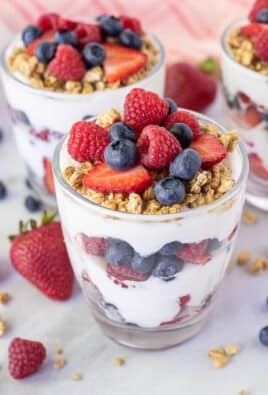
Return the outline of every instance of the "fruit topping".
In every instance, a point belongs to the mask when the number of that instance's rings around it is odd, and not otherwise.
[[[262,60],[267,61],[268,59],[268,28],[267,28],[257,35],[255,39],[254,46],[257,56]]]
[[[126,139],[124,140],[116,140],[112,142],[105,148],[104,155],[105,162],[113,169],[118,170],[124,170],[129,168],[133,166],[137,160],[137,151],[136,144],[132,141]]]
[[[251,22],[255,22],[258,14],[262,9],[267,8],[268,8],[268,0],[255,0],[255,1],[249,14],[249,18]]]
[[[187,148],[190,144],[193,139],[193,134],[192,130],[187,124],[183,123],[174,123],[169,129],[169,130],[177,139],[179,141],[182,148]]]
[[[179,123],[183,123],[187,125],[191,128],[194,138],[200,134],[200,127],[198,122],[194,115],[193,116],[190,112],[177,110],[179,111],[174,112],[167,117],[164,123],[164,127],[168,129],[169,130],[174,124]]]
[[[220,141],[217,137],[208,134],[199,135],[191,144],[189,147],[198,152],[201,158],[202,162],[202,168],[207,169],[220,162],[226,157],[227,151],[224,145]]]
[[[183,183],[183,182],[178,179],[172,178],[164,178],[156,183],[154,189],[155,194],[156,198],[161,205],[167,206],[179,203],[184,200],[186,194],[185,187]]]
[[[58,27],[59,19],[59,15],[55,13],[45,13],[47,14],[43,14],[38,18],[37,23],[37,24],[41,30],[45,32],[51,30],[56,30]]]
[[[56,52],[57,46],[54,42],[45,41],[41,41],[36,47],[35,51],[35,55],[39,62],[41,63],[48,64],[54,57]]]
[[[54,37],[54,33],[53,31],[49,31],[43,34],[39,37],[31,42],[29,46],[27,47],[27,51],[30,56],[32,56],[36,55],[36,49],[38,45],[42,42],[53,42]]]
[[[28,47],[31,43],[42,35],[42,30],[37,26],[33,25],[29,25],[23,30],[22,35],[22,39],[25,46]]]
[[[121,32],[119,36],[119,43],[127,47],[133,48],[137,50],[140,50],[142,46],[142,40],[140,36],[136,33],[130,29],[126,29]]]
[[[74,30],[77,26],[78,23],[72,20],[67,19],[60,17],[58,21],[58,26],[56,27],[60,30]]]
[[[169,170],[171,175],[185,181],[189,181],[193,179],[201,166],[201,158],[198,152],[190,148],[187,148],[177,155],[170,165]]]
[[[168,115],[170,115],[172,113],[177,111],[177,106],[176,102],[173,99],[169,98],[165,98],[165,99],[169,106]]]
[[[101,43],[101,34],[99,26],[92,24],[90,24],[78,23],[75,29],[75,32],[78,39],[79,45],[82,49],[86,44],[91,43]]]
[[[256,17],[256,22],[266,24],[268,23],[268,5],[267,3],[267,8],[264,8],[259,11]]]
[[[60,30],[55,33],[54,39],[57,44],[68,44],[75,47],[79,44],[78,43],[77,37],[75,32],[71,30]]]
[[[249,37],[254,37],[258,35],[260,33],[265,29],[265,26],[259,23],[252,23],[245,25],[240,28],[240,33],[242,36]]]
[[[102,33],[107,36],[115,37],[117,36],[121,33],[123,29],[123,25],[120,19],[114,16],[110,15],[104,15],[99,18],[99,21]]]
[[[84,46],[84,47],[82,52],[83,58],[85,62],[88,67],[93,67],[102,64],[106,56],[104,48],[101,44],[95,43],[89,43]]]
[[[109,134],[111,140],[113,141],[125,139],[130,140],[134,142],[136,141],[136,135],[135,130],[126,124],[122,122],[116,122],[110,127]]]
[[[120,15],[119,18],[121,20],[123,27],[123,29],[130,29],[136,33],[140,35],[142,35],[143,32],[142,27],[140,22],[137,18],[131,17],[127,15]]]
[[[85,75],[86,68],[82,59],[78,51],[70,45],[66,44],[62,44],[58,46],[55,58],[51,61],[48,67],[50,73],[56,78],[63,81],[74,80],[72,81],[79,80]]]

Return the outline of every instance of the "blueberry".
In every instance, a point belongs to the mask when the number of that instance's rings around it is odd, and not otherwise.
[[[99,19],[100,26],[102,31],[105,35],[115,37],[119,35],[122,31],[123,29],[123,25],[120,19],[113,16],[109,16],[106,15],[102,16]]]
[[[136,135],[135,130],[126,124],[122,122],[117,122],[111,125],[109,132],[110,138],[112,141],[124,139],[130,140],[134,142],[136,141]]]
[[[163,255],[175,255],[181,248],[183,244],[178,241],[175,241],[168,243],[163,246],[159,251],[160,254]]]
[[[75,32],[70,30],[60,30],[62,31],[57,31],[54,36],[54,39],[57,44],[68,44],[75,47],[78,45],[78,40]]]
[[[191,128],[187,125],[183,123],[174,123],[169,129],[169,130],[179,141],[182,148],[187,148],[190,144],[193,138],[193,133]]]
[[[4,130],[0,129],[0,144],[3,140],[3,135],[4,137],[3,131]]]
[[[130,264],[132,260],[134,253],[134,251],[132,247],[126,242],[122,240],[116,239],[110,239],[109,242],[109,246],[106,252],[106,253],[105,257],[107,262],[113,265],[117,265]]]
[[[264,8],[262,9],[258,12],[258,13],[256,17],[256,22],[261,23],[267,24],[268,22],[268,8]]]
[[[41,36],[42,32],[40,28],[37,26],[33,25],[29,25],[23,30],[22,35],[22,39],[25,46],[28,47],[30,43],[36,39]]]
[[[122,31],[119,36],[119,42],[124,46],[125,46],[136,49],[136,50],[140,50],[142,46],[142,40],[140,36],[132,30],[130,29],[126,29]]]
[[[268,120],[268,112],[261,112],[261,117],[262,121],[266,122],[267,124]]]
[[[54,57],[56,52],[57,46],[58,45],[52,42],[44,41],[40,43],[39,43],[36,48],[35,51],[35,55],[39,61],[40,62],[46,64],[48,64]]]
[[[83,49],[82,54],[85,61],[88,67],[93,67],[102,64],[106,56],[104,47],[100,44],[96,43],[87,43]]]
[[[170,115],[172,113],[177,111],[177,105],[175,101],[173,99],[169,98],[165,98],[165,100],[168,104],[169,106],[168,115]]]
[[[35,212],[39,211],[42,207],[42,203],[37,199],[32,196],[27,196],[25,200],[25,207],[31,212]]]
[[[113,169],[118,170],[123,170],[127,169],[132,166],[133,166],[137,159],[137,149],[135,143],[129,140],[119,140],[113,141],[105,148],[104,155],[105,162]]]
[[[183,151],[177,155],[171,163],[169,168],[170,174],[174,177],[181,178],[179,179],[187,181],[193,179],[197,172],[200,168],[201,164],[201,158],[197,151],[189,148]]]
[[[145,257],[142,256],[137,253],[135,253],[132,260],[131,265],[132,269],[136,272],[141,273],[151,273],[157,262],[157,254],[155,254]]]
[[[28,189],[32,189],[32,185],[30,180],[28,179],[30,178],[26,178],[25,180],[25,184]]]
[[[6,197],[7,193],[7,191],[6,187],[3,182],[0,181],[0,200],[2,200]]]
[[[263,328],[262,328],[259,333],[259,339],[262,344],[266,346],[268,346],[268,326],[267,326]]]
[[[160,181],[155,185],[154,190],[156,197],[156,198],[160,204],[165,205],[170,205],[178,203],[182,201],[185,197],[185,189],[184,185],[180,180],[176,179],[169,178],[165,178]]]
[[[216,238],[212,238],[214,239],[209,239],[208,241],[207,252],[209,253],[214,251],[220,248],[222,244],[222,242],[221,242]]]
[[[158,260],[157,266],[155,268],[152,272],[153,276],[163,278],[165,279],[173,277],[175,274],[182,270],[183,266],[183,261],[179,258],[173,255],[170,256],[160,256]]]

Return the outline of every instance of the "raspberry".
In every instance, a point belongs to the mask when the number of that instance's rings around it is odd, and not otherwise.
[[[58,30],[74,30],[76,28],[77,24],[77,22],[67,19],[62,18],[60,17],[58,21]]]
[[[101,256],[101,257],[105,256],[106,251],[108,247],[109,242],[105,238],[97,237],[90,237],[82,233],[81,232],[81,237],[86,253],[89,254],[96,256]]]
[[[267,61],[268,59],[268,29],[265,29],[265,30],[257,35],[255,39],[254,46],[257,56],[262,60]]]
[[[44,360],[46,356],[46,350],[42,343],[36,341],[32,341],[20,338],[14,338],[11,342],[9,346],[9,371],[11,376],[16,379],[21,379],[26,377],[36,372],[40,367]]]
[[[88,24],[80,23],[76,26],[75,30],[80,46],[82,47],[88,43],[92,42],[99,43],[102,41],[101,38],[101,34],[99,26],[91,24]]]
[[[249,15],[249,18],[251,22],[255,22],[256,21],[256,17],[260,10],[264,8],[268,8],[268,0],[256,0],[255,3],[254,3]]]
[[[124,122],[135,129],[138,134],[140,133],[145,126],[152,124],[159,124],[166,118],[169,108],[168,103],[160,98],[156,93],[139,88],[134,88],[127,94],[124,105]]]
[[[149,125],[144,128],[138,140],[138,148],[140,153],[141,163],[146,167],[153,170],[159,170],[167,167],[174,158],[182,149],[178,140],[169,132],[165,128],[158,126],[153,125]]]
[[[258,23],[251,23],[241,27],[240,32],[240,34],[246,37],[254,37],[258,35],[260,33],[266,28],[265,25]]]
[[[47,13],[40,16],[37,21],[37,25],[41,28],[42,31],[55,30],[58,28],[59,15],[55,13]]]
[[[175,123],[184,123],[188,125],[191,129],[193,133],[194,137],[194,138],[198,136],[200,132],[200,129],[199,124],[197,120],[193,115],[186,111],[178,111],[169,115],[166,119],[164,123],[164,128],[168,129]]]
[[[71,129],[69,138],[68,143],[68,151],[72,158],[78,162],[93,161],[99,161],[103,160],[104,151],[106,147],[109,143],[109,136],[106,130],[92,122],[83,121],[79,121],[74,124]]]
[[[58,46],[55,58],[51,61],[48,67],[50,73],[56,78],[63,81],[74,80],[79,80],[83,77],[86,72],[86,68],[84,63],[78,51],[70,45],[63,44]]]
[[[121,21],[123,25],[123,29],[130,29],[140,35],[142,35],[143,31],[140,21],[136,18],[125,15],[120,15],[119,18]]]

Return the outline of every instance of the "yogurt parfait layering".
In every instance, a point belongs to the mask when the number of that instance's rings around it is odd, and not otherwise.
[[[227,27],[222,37],[222,75],[226,101],[226,113],[230,126],[236,128],[241,132],[241,136],[245,143],[248,151],[250,167],[250,173],[247,190],[247,198],[249,202],[260,208],[268,210],[268,96],[268,0],[256,0],[247,19],[236,21]]]
[[[34,189],[39,193],[42,200],[51,205],[55,205],[53,176],[51,162],[54,149],[61,138],[70,128],[74,122],[100,113],[112,103],[118,108],[122,108],[124,97],[133,85],[151,90],[163,94],[165,62],[163,47],[157,38],[145,33],[139,20],[125,15],[116,17],[107,15],[98,16],[93,23],[85,23],[65,19],[55,13],[41,15],[34,25],[27,26],[20,35],[13,40],[2,55],[1,66],[1,73],[7,101],[13,125],[17,147],[27,167],[30,181]]]
[[[155,93],[139,88],[133,88],[126,96],[123,113],[110,109],[93,119],[74,123],[69,133],[57,147],[54,156],[54,169],[58,204],[66,243],[75,273],[95,318],[107,336],[125,345],[147,349],[159,349],[175,345],[189,338],[198,332],[204,324],[213,304],[216,292],[229,264],[242,210],[248,168],[247,157],[234,131],[228,132],[211,120],[200,114],[177,108],[174,102],[169,99],[162,99]]]

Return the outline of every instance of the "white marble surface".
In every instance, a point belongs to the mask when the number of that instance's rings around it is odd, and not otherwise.
[[[0,315],[9,324],[9,329],[5,336],[0,338],[0,395],[162,395],[166,394],[201,395],[236,395],[240,389],[248,390],[250,395],[268,395],[267,365],[268,349],[261,345],[258,340],[259,329],[268,323],[268,308],[266,304],[268,274],[258,277],[251,276],[243,269],[237,268],[227,277],[219,293],[215,311],[205,329],[194,339],[176,348],[159,352],[145,352],[128,349],[113,343],[102,335],[83,302],[80,292],[77,288],[72,299],[64,303],[56,303],[47,299],[15,272],[11,267],[8,256],[9,244],[6,236],[16,231],[18,219],[26,219],[29,215],[23,207],[23,200],[28,192],[23,184],[24,168],[16,152],[7,122],[2,117],[0,123],[5,129],[5,141],[0,146],[0,178],[7,183],[9,191],[8,199],[0,203],[0,291],[9,291],[13,299],[5,306],[0,306]],[[10,378],[7,368],[7,350],[9,342],[15,335],[43,341],[48,351],[48,358],[39,373],[22,381],[16,381]],[[267,256],[267,240],[268,215],[256,210],[258,220],[256,225],[242,225],[236,250],[249,249],[254,256]],[[215,370],[207,356],[207,352],[211,347],[229,344],[238,341],[242,346],[242,350],[225,369]],[[54,370],[55,349],[60,346],[64,349],[67,363],[62,370]],[[118,356],[125,357],[126,363],[121,367],[115,367],[112,360]],[[218,101],[210,112],[220,121],[220,106]],[[70,377],[73,372],[83,373],[83,381],[73,382]]]

